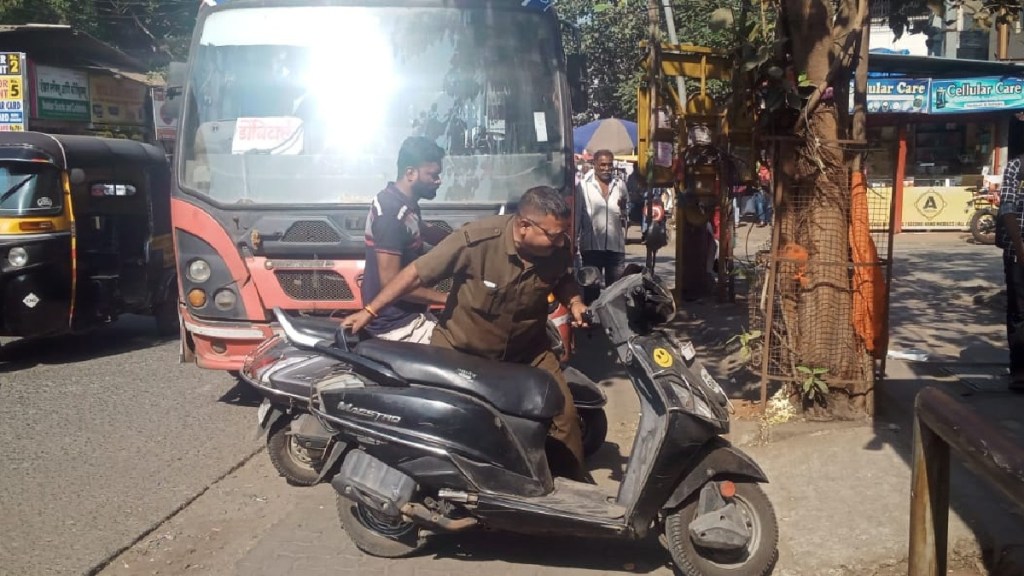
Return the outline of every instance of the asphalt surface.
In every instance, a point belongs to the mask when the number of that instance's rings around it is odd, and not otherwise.
[[[4,339],[0,354],[0,574],[26,576],[87,574],[139,538],[250,456],[260,446],[255,437],[254,401],[251,396],[240,397],[231,376],[177,363],[177,340],[158,339],[151,318],[125,317],[119,322],[90,334],[27,342]]]
[[[177,341],[157,339],[151,319],[130,317],[92,334],[25,342],[4,340],[0,353],[0,575],[87,575],[154,529],[232,471],[262,445],[255,437],[255,397],[241,392],[229,375],[177,364]],[[954,327],[976,324],[970,306],[947,310],[950,300],[973,299],[1000,289],[998,249],[968,245],[959,234],[941,235],[905,235],[898,238],[892,316],[893,348],[924,348],[935,357],[984,356],[1001,353],[1001,328],[994,326],[984,335],[962,333]],[[275,474],[245,487],[245,494],[284,484]],[[948,296],[938,301],[916,298],[913,293],[926,286]],[[659,272],[671,278],[671,251],[659,258]],[[743,243],[756,246],[767,234],[759,229]],[[337,536],[332,511],[328,510],[331,534]],[[238,551],[239,558],[228,565],[243,566],[245,553]],[[244,530],[251,540],[253,525],[245,522]],[[246,508],[263,501],[246,497]],[[957,286],[948,285],[954,268]],[[631,254],[643,254],[638,247],[630,246]],[[338,558],[332,557],[328,565],[335,568]],[[923,331],[921,325],[938,328]]]

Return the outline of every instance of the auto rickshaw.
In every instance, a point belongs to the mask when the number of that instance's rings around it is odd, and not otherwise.
[[[153,315],[161,334],[178,333],[177,286],[170,226],[170,167],[163,151],[156,147],[135,141],[85,136],[52,135],[34,132],[1,132],[0,141],[0,335],[29,338],[85,331],[116,320],[120,314]]]

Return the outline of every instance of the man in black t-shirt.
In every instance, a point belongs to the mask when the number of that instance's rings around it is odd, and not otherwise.
[[[374,198],[368,216],[365,231],[366,248],[364,278],[361,287],[361,295],[363,303],[370,303],[395,275],[424,253],[424,243],[437,244],[446,232],[422,224],[418,200],[435,198],[440,184],[444,151],[434,141],[421,137],[410,137],[402,145],[398,158],[398,177]],[[428,306],[443,306],[448,296],[431,288],[420,288],[402,299],[380,310],[366,310],[373,318],[365,329],[372,336],[388,340],[429,343],[437,320],[428,312]]]

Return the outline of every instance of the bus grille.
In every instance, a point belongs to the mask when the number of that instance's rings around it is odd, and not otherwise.
[[[283,290],[292,299],[302,301],[351,301],[355,300],[354,294],[344,277],[332,271],[316,270],[281,270],[276,272],[277,279]]]
[[[336,243],[341,241],[341,238],[337,231],[326,221],[298,221],[292,224],[282,238],[281,242],[304,243]]]

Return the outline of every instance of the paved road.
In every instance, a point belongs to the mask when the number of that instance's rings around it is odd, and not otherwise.
[[[27,342],[6,340],[0,352],[0,559],[0,575],[81,575],[132,542],[228,472],[255,450],[253,409],[240,406],[230,393],[234,385],[229,375],[177,364],[177,341],[158,340],[150,318],[131,317],[90,335]]]
[[[258,445],[252,433],[253,408],[231,398],[232,381],[228,376],[176,364],[176,342],[155,341],[148,320],[132,319],[88,337],[64,338],[30,344],[13,344],[0,351],[0,537],[0,575],[81,574],[149,530],[247,457]],[[330,486],[302,489],[289,487],[273,472],[264,453],[256,456],[108,566],[102,575],[201,574],[303,574],[512,574],[521,575],[630,572],[669,575],[666,554],[653,542],[629,545],[486,535],[442,541],[428,556],[406,561],[378,561],[358,553],[337,525]],[[894,344],[928,348],[940,356],[965,347],[998,355],[1000,329],[990,309],[975,316],[962,306],[947,310],[942,303],[989,293],[999,288],[998,251],[969,245],[955,235],[905,235],[897,241],[898,254],[892,313]],[[631,420],[636,398],[627,386],[612,377],[604,383],[618,412],[612,415],[610,439],[620,445],[607,448],[598,480],[612,481],[619,473],[633,430],[622,420]],[[918,292],[941,292],[947,288],[949,297],[922,308]],[[958,328],[981,320],[993,326],[981,337]],[[668,250],[658,271],[671,277]],[[927,323],[944,327],[940,333],[921,330]]]

